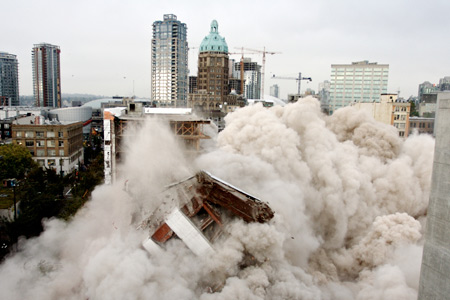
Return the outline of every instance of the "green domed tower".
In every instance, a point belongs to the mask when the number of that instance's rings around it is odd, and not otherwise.
[[[228,47],[225,38],[221,37],[218,32],[218,24],[216,20],[211,21],[211,27],[210,34],[204,38],[200,46],[200,53],[203,52],[221,52],[228,53]]]
[[[199,92],[208,94],[208,101],[201,104],[204,111],[220,110],[221,105],[226,101],[226,98],[229,93],[228,84],[229,61],[228,54],[228,47],[225,39],[219,35],[218,28],[218,22],[214,19],[211,23],[210,33],[205,37],[200,45],[198,63],[198,70],[197,87]]]

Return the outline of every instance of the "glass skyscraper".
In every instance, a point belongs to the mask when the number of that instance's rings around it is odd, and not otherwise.
[[[0,105],[5,106],[20,106],[19,95],[18,69],[18,61],[16,55],[11,54],[3,52],[0,52]]]
[[[163,21],[154,21],[153,26],[152,51],[152,100],[156,102],[158,106],[175,107],[187,107],[188,83],[188,55],[187,28],[186,24],[178,21],[176,15],[170,14],[166,14]]]
[[[330,109],[330,114],[331,114],[338,109],[349,105],[353,102],[380,102],[380,95],[387,92],[389,65],[385,64],[370,63],[367,61],[362,61],[360,62],[354,62],[351,64],[339,64],[331,65]]]
[[[41,107],[61,107],[61,93],[60,70],[60,48],[57,46],[45,43],[35,44],[32,51],[33,84],[34,95],[36,106]]]

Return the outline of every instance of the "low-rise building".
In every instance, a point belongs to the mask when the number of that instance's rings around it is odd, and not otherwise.
[[[409,130],[409,134],[410,134],[416,131],[417,133],[421,134],[425,133],[428,134],[433,135],[434,129],[434,123],[435,119],[433,118],[412,117],[410,117],[409,122],[410,120]]]
[[[83,153],[83,122],[69,122],[65,123],[45,120],[41,117],[30,116],[30,117],[14,120],[12,124],[12,142],[16,144],[21,144],[25,146],[29,149],[33,159],[42,167],[53,168],[63,174],[73,171],[84,160]]]
[[[391,125],[397,128],[400,137],[407,137],[409,133],[409,126],[410,102],[399,102],[397,99],[397,94],[392,94],[384,93],[386,94],[381,94],[380,103],[375,102],[371,103],[356,102],[351,104],[353,107],[360,110],[364,110],[368,112],[373,116],[375,120],[386,124]]]

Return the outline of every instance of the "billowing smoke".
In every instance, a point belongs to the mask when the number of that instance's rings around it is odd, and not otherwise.
[[[319,104],[315,99],[307,98],[283,107],[265,108],[258,105],[243,108],[227,116],[225,130],[204,145],[203,154],[194,160],[185,156],[179,143],[165,126],[155,120],[150,120],[141,127],[130,129],[129,149],[120,170],[120,177],[114,185],[97,187],[91,201],[68,223],[57,220],[46,220],[44,233],[38,238],[20,241],[21,251],[8,259],[0,266],[0,289],[4,299],[320,299],[416,299],[423,242],[423,235],[429,196],[434,145],[434,139],[425,135],[414,135],[405,140],[400,139],[395,128],[378,123],[364,113],[350,108],[340,109],[331,118],[321,114]],[[140,246],[149,233],[137,228],[140,222],[160,204],[155,196],[165,186],[194,174],[198,169],[204,169],[268,203],[275,212],[275,217],[267,224],[247,223],[237,219],[223,229],[228,233],[214,244],[215,253],[204,257],[197,257],[178,239],[170,239],[161,253],[151,255]]]

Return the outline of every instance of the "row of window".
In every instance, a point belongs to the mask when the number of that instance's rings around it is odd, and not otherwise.
[[[47,144],[47,148],[48,147],[55,147],[57,143],[58,145],[58,147],[64,147],[64,141],[60,140],[57,141],[53,140],[47,140],[47,142],[44,140],[36,140],[36,147],[45,147],[45,144]],[[31,140],[27,140],[26,139],[25,144],[27,147],[34,147],[35,143],[35,141]]]
[[[53,157],[57,156],[56,154],[57,152],[59,156],[64,156],[65,152],[64,153],[64,149],[60,149],[58,152],[55,150],[57,149],[48,149],[47,151],[44,149],[37,149],[36,152],[36,154],[32,153],[35,151],[30,151],[33,156],[41,157],[48,156]]]
[[[406,115],[402,114],[404,115],[395,114],[394,116],[394,120],[397,120],[406,121]]]
[[[401,111],[402,112],[406,112],[407,110],[407,106],[401,106],[403,107],[396,106],[394,111],[397,112]]]
[[[411,127],[418,128],[429,128],[427,129],[433,128],[434,124],[431,122],[425,122],[427,123],[421,122],[419,123],[415,122],[411,122]],[[416,125],[418,124],[419,126]]]
[[[52,131],[48,131],[47,130],[46,135],[44,131],[17,131],[16,133],[16,137],[21,138],[19,137],[31,138],[35,137],[42,138],[46,137],[48,138],[52,138],[56,137],[56,132]],[[63,131],[62,133],[61,131],[57,133],[59,138],[63,138],[64,136]]]

